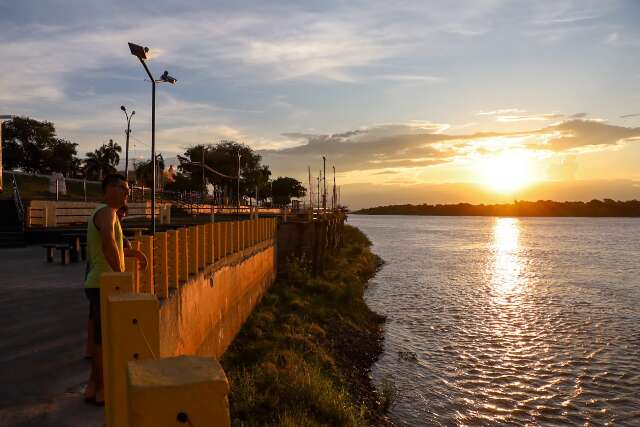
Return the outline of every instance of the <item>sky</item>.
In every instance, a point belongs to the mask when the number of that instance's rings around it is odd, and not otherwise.
[[[140,62],[128,52],[127,41],[150,47],[153,56],[148,65],[158,78],[165,69],[179,80],[176,85],[158,85],[156,120],[156,147],[171,164],[188,146],[233,138],[259,151],[276,176],[294,176],[307,185],[309,166],[315,179],[326,155],[328,172],[334,165],[343,203],[355,208],[398,203],[486,203],[537,199],[584,200],[595,198],[634,199],[640,191],[640,1],[518,1],[496,0],[389,2],[359,1],[278,2],[144,1],[0,1],[0,114],[15,114],[54,122],[59,136],[77,143],[80,156],[112,139],[124,146],[125,118],[120,105],[137,112],[132,121],[131,158],[150,158],[151,88]]]

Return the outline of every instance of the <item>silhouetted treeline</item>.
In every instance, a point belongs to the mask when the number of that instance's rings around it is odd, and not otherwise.
[[[541,200],[534,202],[522,201],[506,204],[483,204],[475,205],[467,203],[428,205],[430,204],[414,205],[410,204],[383,206],[359,210],[352,213],[374,215],[419,215],[442,216],[513,216],[524,217],[528,216],[535,217],[640,217],[640,201],[636,200],[626,201],[617,201],[610,199],[603,200],[592,200],[588,202],[558,202],[547,200]]]

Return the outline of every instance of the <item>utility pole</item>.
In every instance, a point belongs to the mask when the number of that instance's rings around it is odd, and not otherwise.
[[[320,169],[319,174],[319,175],[317,179],[317,205],[318,209],[319,209],[321,205],[320,202],[320,183],[322,172]]]
[[[241,156],[240,151],[239,149],[237,154],[238,158],[238,163],[237,190],[237,220],[239,220],[240,202],[240,178],[241,160]]]
[[[202,170],[202,185],[203,191],[202,189],[203,198],[204,200],[204,195],[206,191],[205,178],[205,148],[203,143],[202,148],[201,168]]]
[[[333,182],[332,201],[332,210],[335,210],[337,206],[336,199],[336,183],[335,166],[333,166]]]
[[[132,118],[135,113],[134,109],[129,116],[124,105],[122,104],[121,109],[125,114],[127,121],[126,137],[125,158],[125,177],[128,182],[128,176],[129,154],[129,145],[130,131],[131,133],[130,127],[130,123]]]
[[[311,177],[311,173],[309,165],[308,168],[308,182],[309,198],[310,206],[309,204],[310,209],[313,209],[312,190]]]
[[[327,202],[326,197],[327,196],[326,189],[326,159],[324,155],[323,158],[323,171],[324,169],[323,178],[323,210],[326,211],[326,206]]]

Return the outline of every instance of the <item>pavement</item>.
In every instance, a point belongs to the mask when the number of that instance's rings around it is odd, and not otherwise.
[[[82,396],[90,368],[90,361],[84,358],[87,330],[88,303],[83,291],[84,262],[63,266],[58,263],[47,264],[45,260],[45,249],[37,245],[23,248],[0,249],[0,426],[23,426],[96,427],[104,425],[104,412],[102,408],[85,403]]]

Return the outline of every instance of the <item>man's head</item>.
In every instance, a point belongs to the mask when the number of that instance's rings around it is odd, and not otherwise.
[[[129,188],[125,177],[119,174],[109,174],[103,179],[102,184],[103,197],[106,204],[115,209],[118,209],[125,205],[129,194]]]

